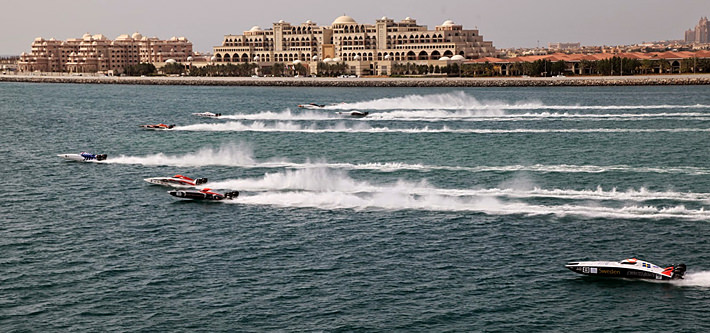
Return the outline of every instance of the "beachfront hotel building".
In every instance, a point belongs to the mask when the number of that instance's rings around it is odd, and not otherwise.
[[[345,62],[351,74],[361,74],[386,75],[391,73],[392,65],[396,63],[413,63],[421,65],[445,65],[449,62],[497,56],[496,50],[491,41],[484,41],[478,30],[466,29],[450,20],[444,22],[433,30],[428,29],[426,25],[418,25],[416,20],[408,17],[398,22],[386,17],[376,20],[375,24],[360,24],[351,17],[343,15],[337,18],[328,26],[320,26],[310,20],[296,26],[282,20],[265,29],[255,26],[241,35],[225,35],[221,46],[214,47],[212,61],[216,63],[256,63],[263,67],[270,66],[276,63],[292,64],[301,63],[310,68],[311,73],[315,73],[317,63]]]
[[[710,43],[710,24],[707,17],[702,17],[699,22],[694,29],[690,29],[685,32],[685,42],[690,43]]]
[[[81,38],[69,39],[65,41],[56,40],[52,38],[47,40],[39,37],[34,40],[29,54],[23,52],[18,62],[18,70],[27,72],[38,71],[42,72],[101,73],[121,73],[126,66],[144,63],[155,63],[164,62],[172,59],[178,62],[186,62],[193,54],[192,43],[184,37],[173,37],[167,40],[161,40],[155,37],[146,37],[137,32],[130,36],[126,34],[120,35],[113,41],[100,34],[94,35],[86,34]]]

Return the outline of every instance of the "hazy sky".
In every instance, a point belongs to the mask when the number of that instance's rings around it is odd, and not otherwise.
[[[701,16],[710,16],[710,0],[600,0],[588,1],[566,0],[436,0],[432,1],[402,0],[359,0],[353,1],[331,0],[326,1],[308,0],[285,1],[169,0],[34,0],[30,1],[0,0],[0,55],[12,55],[30,51],[30,43],[37,37],[61,39],[81,37],[84,33],[103,34],[112,39],[123,33],[131,34],[137,31],[145,35],[167,39],[173,36],[184,36],[193,42],[195,51],[211,52],[213,46],[220,44],[224,34],[240,34],[256,24],[266,29],[280,18],[295,25],[310,19],[320,25],[330,25],[337,16],[347,14],[360,23],[374,24],[376,19],[385,15],[398,21],[409,16],[432,29],[448,18],[467,28],[478,27],[485,40],[492,40],[496,48],[522,47],[546,46],[548,42],[580,42],[584,45],[614,45],[683,38],[684,31],[696,25]]]

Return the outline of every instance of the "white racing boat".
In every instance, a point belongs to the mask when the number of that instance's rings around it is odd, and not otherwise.
[[[308,104],[302,104],[298,105],[299,108],[310,109],[321,109],[325,107],[327,105],[322,104],[310,103]]]
[[[107,156],[106,154],[93,154],[85,152],[82,152],[78,154],[58,154],[57,156],[67,160],[73,161],[84,162],[98,162],[106,160]]]
[[[206,178],[197,178],[195,179],[181,175],[176,175],[172,177],[157,177],[147,178],[143,180],[146,182],[157,185],[167,186],[181,188],[186,188],[193,187],[207,183],[208,179]]]
[[[590,261],[568,262],[565,267],[577,273],[592,276],[621,278],[663,280],[682,279],[686,271],[686,264],[680,264],[669,266],[664,268],[646,261],[631,258],[623,260],[619,262],[613,261]]]
[[[200,112],[202,113],[192,113],[192,115],[209,118],[218,118],[223,115],[220,113],[204,112]]]

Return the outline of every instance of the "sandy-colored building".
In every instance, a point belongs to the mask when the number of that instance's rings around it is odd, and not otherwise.
[[[339,16],[328,26],[319,26],[309,20],[296,26],[282,20],[273,24],[272,28],[266,29],[255,26],[241,35],[225,35],[222,45],[214,47],[212,60],[217,63],[239,63],[254,62],[262,66],[269,66],[275,63],[291,64],[300,62],[310,67],[311,72],[315,72],[316,64],[320,61],[327,63],[333,62],[337,63],[344,62],[353,74],[389,74],[394,63],[408,62],[427,65],[497,56],[496,50],[491,41],[484,41],[478,30],[466,30],[460,25],[448,20],[431,30],[410,17],[398,22],[386,17],[376,20],[375,24],[361,24],[348,16]]]
[[[173,59],[179,62],[186,62],[193,53],[191,42],[184,37],[173,37],[168,40],[161,40],[155,37],[150,38],[143,36],[139,33],[135,33],[131,36],[124,34],[119,36],[113,41],[100,34],[95,35],[85,34],[82,38],[70,39],[63,41],[52,39],[46,40],[40,37],[35,39],[32,44],[31,54],[22,53],[18,63],[18,70],[23,71],[86,73],[121,73],[124,67],[141,63],[162,63],[169,59]]]
[[[685,42],[690,43],[710,43],[710,24],[707,17],[702,17],[699,22],[694,29],[687,30],[685,33]]]

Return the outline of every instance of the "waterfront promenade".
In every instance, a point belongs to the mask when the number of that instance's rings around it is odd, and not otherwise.
[[[710,85],[710,74],[664,75],[622,76],[582,76],[568,77],[530,78],[514,77],[475,78],[402,78],[380,77],[349,78],[309,77],[155,77],[119,77],[97,76],[45,75],[35,74],[29,75],[0,75],[0,82],[62,83],[157,85],[231,86],[274,86],[305,87],[514,87],[537,86],[618,86],[661,85]]]

